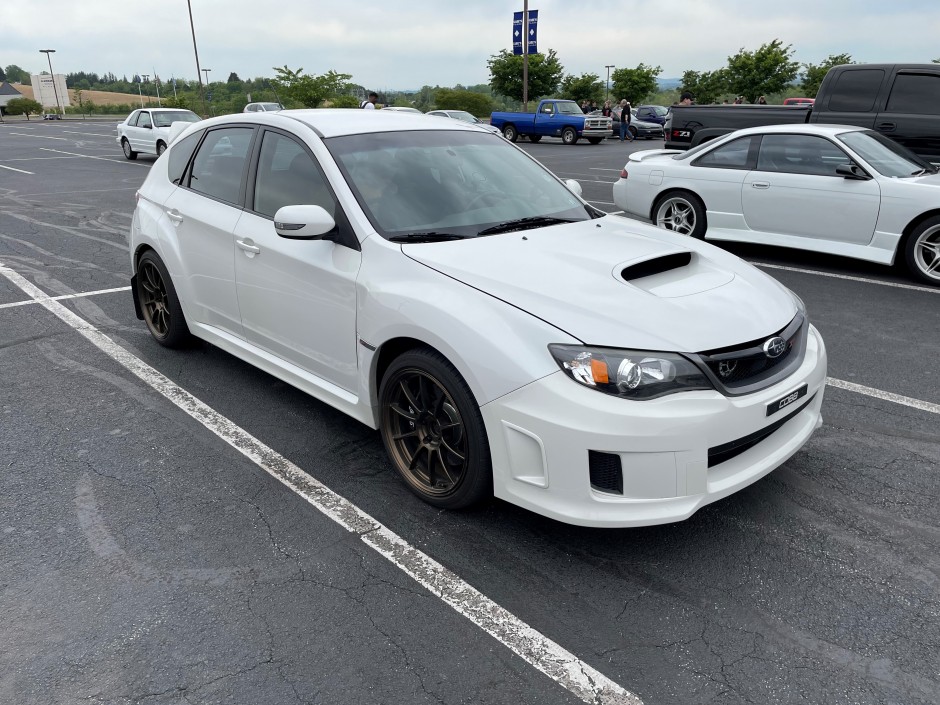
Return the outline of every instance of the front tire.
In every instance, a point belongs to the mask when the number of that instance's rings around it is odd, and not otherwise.
[[[171,279],[162,260],[154,251],[148,250],[138,260],[136,280],[139,300],[144,319],[151,334],[160,345],[170,348],[182,347],[190,339],[190,333],[177,295]]]
[[[934,216],[925,220],[914,229],[905,241],[905,256],[907,267],[914,277],[926,283],[940,286],[940,216]]]
[[[589,143],[593,145],[599,144],[603,139],[604,138],[596,137],[589,137],[591,138],[587,138]]]
[[[566,127],[562,132],[561,137],[564,144],[569,145],[573,145],[578,141],[578,137],[577,133],[574,129],[570,127]]]
[[[503,135],[508,141],[512,142],[516,142],[518,139],[518,132],[514,125],[508,124],[503,127]]]
[[[652,220],[656,226],[684,235],[699,239],[703,238],[707,227],[704,205],[698,197],[688,192],[674,192],[661,197],[654,206]]]
[[[125,138],[123,138],[121,144],[124,155],[127,160],[135,160],[139,154],[132,150],[128,140]]]
[[[416,495],[433,506],[449,509],[465,508],[492,495],[492,466],[487,436],[479,408],[467,384],[452,365],[436,351],[420,348],[406,352],[393,361],[384,375],[379,389],[380,429],[384,445],[396,471]]]

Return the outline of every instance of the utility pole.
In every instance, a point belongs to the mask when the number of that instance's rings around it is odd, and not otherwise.
[[[523,61],[523,95],[524,111],[527,111],[528,101],[528,0],[524,0],[523,23],[522,27]]]
[[[55,98],[57,111],[62,113],[64,116],[64,109],[60,107],[55,80],[55,75],[54,75],[51,63],[51,53],[55,53],[56,50],[52,49],[39,50],[42,53],[46,53],[47,57]]]
[[[158,102],[158,107],[162,107],[162,104],[160,96],[160,82],[159,77],[156,75],[154,67],[154,79],[156,90],[156,95]]]
[[[145,74],[141,74],[142,82],[142,83],[146,83],[149,82],[149,75]],[[148,105],[152,103],[149,99],[149,92],[148,94],[148,102],[147,100]]]
[[[142,81],[142,77],[138,75],[138,86],[140,101],[140,105],[142,109],[144,106],[141,87]]]
[[[609,98],[609,90],[610,74],[610,70],[616,66],[614,65],[604,65],[607,70],[607,80],[605,84],[605,103]]]
[[[203,104],[204,114],[208,112],[205,99],[204,86],[203,88],[202,78],[200,74],[201,70],[199,62],[196,40],[191,7],[191,0],[187,0],[188,9],[194,48],[194,52],[197,69],[197,80],[199,81],[200,91],[200,95]]]

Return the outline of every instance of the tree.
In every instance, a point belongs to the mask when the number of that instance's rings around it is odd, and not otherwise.
[[[358,108],[360,104],[360,100],[356,97],[351,95],[340,95],[342,96],[337,96],[331,99],[331,108]]]
[[[640,63],[635,69],[623,68],[614,70],[610,76],[613,82],[612,93],[616,101],[625,98],[632,104],[637,105],[657,90],[657,83],[656,79],[662,71],[660,66],[653,67]]]
[[[28,72],[16,65],[11,64],[4,69],[7,79],[5,79],[11,83],[17,83],[24,84],[30,82],[30,75]]]
[[[515,55],[504,49],[498,54],[491,56],[487,63],[491,74],[490,86],[495,93],[513,98],[520,101],[523,99],[523,56]],[[528,81],[529,87],[528,96],[530,100],[555,93],[562,78],[564,70],[553,49],[549,49],[548,54],[528,54]]]
[[[6,81],[7,79],[6,74],[3,69],[1,65],[0,68],[0,82]]]
[[[715,102],[721,95],[729,92],[725,68],[712,71],[700,72],[689,70],[684,72],[682,78],[681,91],[691,93],[695,102],[703,104]]]
[[[5,112],[10,115],[18,115],[25,114],[29,121],[29,114],[38,114],[42,112],[43,108],[41,104],[33,99],[25,98],[16,98],[10,100],[5,107]]]
[[[309,108],[314,108],[328,98],[346,93],[350,86],[349,80],[353,77],[349,74],[336,73],[332,69],[320,76],[313,74],[305,75],[302,68],[292,70],[286,66],[273,68],[278,75],[271,81],[287,98]]]
[[[434,93],[435,106],[439,109],[464,110],[478,117],[489,116],[493,111],[493,104],[491,99],[485,95],[463,89],[456,89],[438,88]]]
[[[242,81],[238,76],[236,72],[231,72],[228,77],[227,82],[228,84],[237,83],[241,83]]]
[[[584,73],[579,76],[569,75],[565,76],[562,81],[559,93],[561,97],[573,100],[580,102],[584,100],[588,100],[599,101],[604,93],[601,79],[598,75],[590,73]]]
[[[742,95],[751,102],[761,95],[776,93],[785,89],[796,77],[800,64],[792,59],[792,45],[783,46],[778,38],[768,44],[764,44],[752,53],[741,48],[737,54],[728,58],[726,78],[728,88],[736,95]]]
[[[807,63],[803,63],[804,73],[801,83],[801,87],[804,93],[808,97],[815,97],[822,81],[826,74],[832,67],[843,64],[850,64],[855,63],[849,54],[841,54],[837,55],[831,55],[825,60],[818,65]]]

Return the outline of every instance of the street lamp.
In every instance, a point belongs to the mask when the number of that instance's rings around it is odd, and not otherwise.
[[[57,111],[64,113],[64,111],[60,107],[54,75],[51,63],[51,53],[55,53],[56,50],[52,49],[39,50],[41,53],[45,53],[49,64],[50,74],[52,81]]]
[[[208,78],[208,73],[213,69],[204,68],[200,70],[205,74],[205,83],[208,88],[209,83]]]
[[[144,84],[149,82],[149,75],[145,74],[141,74],[141,79],[142,79],[141,83]],[[148,102],[147,100],[148,105],[152,103],[149,99],[149,92],[148,94]]]
[[[204,114],[208,112],[206,105],[204,91],[202,81],[200,65],[198,55],[191,5],[190,0],[187,0],[188,9],[192,35],[194,48],[194,52],[197,69],[197,80],[199,81],[200,89],[200,96],[202,100]]]
[[[610,74],[610,70],[616,66],[614,65],[604,65],[607,70],[607,80],[605,84],[605,103],[609,98],[609,88]]]

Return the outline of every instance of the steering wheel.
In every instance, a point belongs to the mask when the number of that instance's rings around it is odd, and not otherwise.
[[[472,198],[466,207],[469,211],[481,205],[484,205],[484,200],[491,197],[499,201],[505,200],[509,198],[505,193],[498,191],[486,191]],[[488,205],[495,205],[495,203],[491,203]]]

